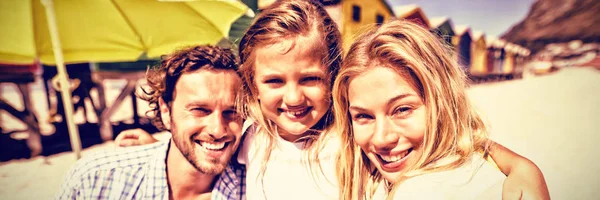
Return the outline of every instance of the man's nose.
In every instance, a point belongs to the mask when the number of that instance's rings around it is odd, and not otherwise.
[[[389,119],[383,118],[377,120],[373,137],[372,138],[372,144],[373,144],[377,151],[388,151],[393,149],[397,144],[399,140],[399,135],[393,131],[392,131]]]
[[[209,114],[209,119],[207,121],[206,130],[212,137],[216,139],[220,139],[226,136],[226,130],[224,122],[223,116],[221,113],[215,112],[210,115]]]

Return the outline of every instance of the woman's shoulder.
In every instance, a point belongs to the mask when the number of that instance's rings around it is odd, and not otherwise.
[[[483,196],[492,197],[498,196],[498,186],[501,198],[501,187],[503,182],[506,177],[502,172],[488,163],[481,154],[473,154],[464,164],[454,169],[426,174],[414,177],[407,180],[397,187],[398,191],[394,195],[394,199],[407,198],[415,196],[425,195],[432,198],[438,196],[442,199],[478,199]]]

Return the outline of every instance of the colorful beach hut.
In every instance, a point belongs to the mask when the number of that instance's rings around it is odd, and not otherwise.
[[[354,39],[357,35],[368,30],[369,26],[380,24],[394,17],[393,11],[387,1],[383,0],[319,0],[324,6],[330,16],[336,23],[342,34],[343,46],[345,52],[348,50]],[[258,6],[260,10],[274,3],[277,0],[258,0]]]
[[[409,5],[397,6],[393,8],[393,12],[395,13],[396,18],[403,19],[419,24],[425,28],[429,29],[430,25],[430,21],[420,7],[415,4],[413,4]]]
[[[437,35],[448,45],[452,45],[452,39],[455,35],[454,28],[454,26],[450,18],[446,17],[438,17],[430,19],[430,29],[433,33]]]
[[[328,13],[337,24],[341,32],[343,40],[343,47],[346,52],[356,36],[365,31],[371,26],[378,25],[394,17],[393,11],[387,1],[383,0],[321,0]]]
[[[487,64],[488,69],[488,73],[493,73],[498,74],[502,73],[503,69],[503,64],[505,56],[505,51],[504,49],[505,43],[504,41],[492,36],[488,36],[486,39],[487,42],[486,47],[487,45],[488,63],[487,61],[488,65]]]
[[[470,74],[484,74],[488,72],[487,65],[487,48],[486,44],[485,35],[483,32],[479,31],[474,31],[473,34],[472,42],[472,46],[471,67]]]
[[[466,71],[470,71],[471,63],[471,52],[472,38],[471,31],[470,27],[463,25],[458,25],[454,27],[455,36],[452,43],[455,46],[458,62]]]
[[[504,50],[505,50],[504,61],[502,67],[502,72],[503,74],[514,73],[515,71],[515,59],[516,47],[514,44],[506,42]]]

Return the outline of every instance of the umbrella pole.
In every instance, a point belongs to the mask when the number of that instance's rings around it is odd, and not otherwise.
[[[65,111],[66,122],[67,122],[71,145],[72,149],[75,153],[77,159],[81,158],[81,143],[77,127],[73,118],[73,108],[72,97],[70,89],[70,85],[68,81],[68,75],[65,67],[64,62],[59,35],[57,27],[54,9],[52,0],[40,0],[44,6],[46,11],[46,15],[54,53],[60,86],[60,91],[61,93]]]

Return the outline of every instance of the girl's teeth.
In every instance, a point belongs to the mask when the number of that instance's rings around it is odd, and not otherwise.
[[[303,112],[294,112],[288,111],[288,114],[296,116],[301,114]]]
[[[287,114],[293,116],[298,116],[304,114],[307,110],[309,108],[304,109],[299,111],[286,111]]]
[[[225,142],[212,143],[206,142],[200,142],[200,145],[206,149],[211,150],[220,150],[224,148],[225,146]]]

